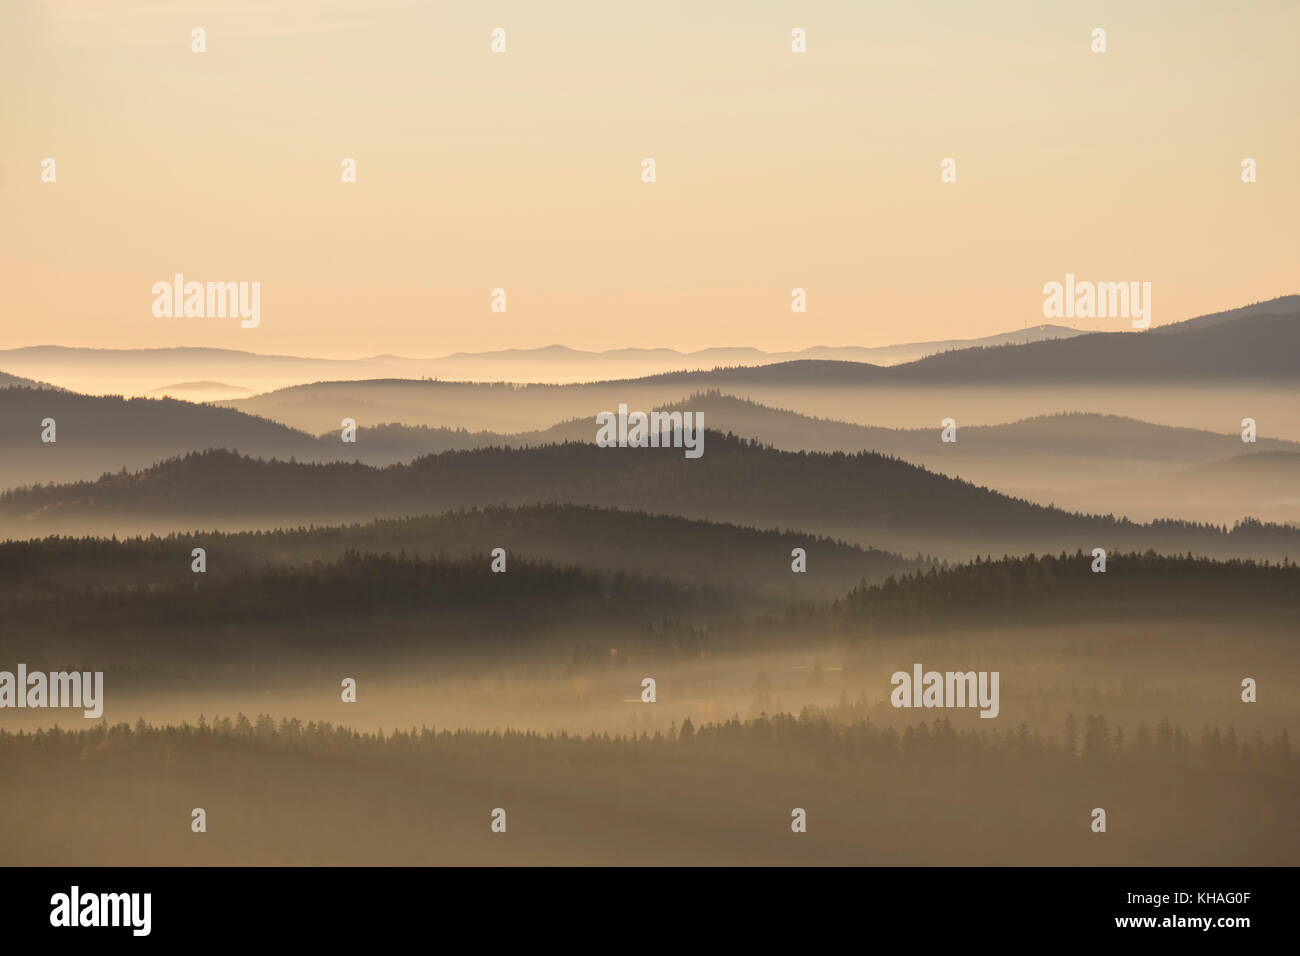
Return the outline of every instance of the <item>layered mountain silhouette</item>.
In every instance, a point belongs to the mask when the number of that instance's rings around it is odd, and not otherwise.
[[[267,457],[316,456],[322,448],[319,439],[274,422],[224,408],[169,399],[124,399],[118,396],[88,396],[68,391],[25,388],[0,389],[0,483],[9,486],[37,481],[51,482],[81,479],[124,468],[137,469],[183,452],[213,448],[241,449]],[[54,419],[56,442],[42,442],[43,420]]]
[[[208,532],[125,539],[57,537],[0,543],[0,576],[5,594],[28,594],[43,589],[55,576],[65,588],[146,588],[193,579],[189,560],[193,547],[205,548],[211,574],[254,572],[263,567],[337,560],[349,552],[480,560],[481,568],[489,567],[491,549],[505,548],[508,561],[525,558],[607,574],[633,574],[736,591],[751,600],[772,598],[780,603],[838,598],[858,584],[930,567],[931,563],[796,532],[767,531],[707,521],[575,505],[538,505],[515,508],[491,507],[349,525],[228,534]],[[815,553],[814,573],[791,573],[791,551],[798,546]]]
[[[1162,336],[1131,332],[1081,334],[1067,339],[943,352],[915,362],[887,367],[859,362],[805,359],[757,366],[737,366],[563,385],[424,381],[392,378],[308,383],[222,404],[316,433],[335,428],[344,416],[364,425],[392,423],[506,432],[541,430],[568,419],[589,417],[622,404],[644,409],[680,400],[684,393],[715,390],[811,416],[888,427],[927,427],[953,416],[963,425],[991,424],[1047,414],[1082,411],[1131,416],[1163,424],[1225,432],[1247,417],[1257,418],[1266,434],[1300,439],[1300,424],[1290,412],[1300,394],[1300,297],[1293,296],[1170,327]]]
[[[939,440],[940,428],[898,429],[867,426],[809,416],[767,406],[714,390],[656,407],[661,410],[702,411],[709,426],[791,451],[875,451],[917,462],[927,458],[939,465],[987,459],[1009,462],[1009,467],[1022,468],[1024,460],[1039,456],[1047,460],[1075,459],[1099,462],[1105,468],[1116,462],[1149,462],[1168,467],[1207,462],[1235,452],[1300,452],[1300,443],[1264,438],[1243,445],[1239,432],[1219,434],[1203,430],[1157,425],[1131,417],[1077,412],[1038,416],[1006,424],[962,426],[958,442],[944,443]],[[540,432],[527,433],[530,441],[594,440],[592,419],[574,419]],[[390,441],[397,428],[389,425]]]
[[[305,522],[328,523],[427,513],[469,506],[569,503],[644,511],[824,535],[900,553],[963,557],[973,554],[1109,548],[1174,550],[1217,555],[1294,556],[1300,530],[1248,522],[1232,531],[1173,522],[1141,525],[1108,517],[1081,515],[1016,499],[876,453],[836,454],[782,452],[725,434],[707,433],[704,457],[688,460],[678,448],[603,448],[584,443],[443,453],[380,469],[358,463],[326,465],[257,460],[225,451],[210,451],[172,459],[138,473],[107,474],[97,481],[19,489],[0,496],[0,520],[10,532],[19,527],[27,535],[92,525],[124,532],[162,527],[271,527]]]
[[[1300,384],[1262,382],[1257,388],[1246,379],[1222,382],[1213,390],[1194,380],[1161,386],[1141,379],[1123,383],[1045,382],[1000,386],[990,383],[958,383],[950,385],[744,381],[704,376],[694,380],[641,380],[568,386],[430,382],[399,380],[318,383],[274,391],[247,399],[217,403],[316,434],[338,429],[343,418],[352,418],[363,428],[392,423],[433,428],[460,428],[504,434],[541,431],[572,419],[593,420],[596,414],[626,404],[630,410],[646,410],[680,401],[687,395],[715,391],[805,416],[889,428],[932,429],[949,416],[964,426],[1012,422],[1036,416],[1080,412],[1133,417],[1159,424],[1224,433],[1239,428],[1243,417],[1256,418],[1260,433],[1300,441],[1300,420],[1292,413],[1300,394]]]
[[[473,353],[461,352],[429,359],[384,355],[355,359],[323,359],[208,348],[97,349],[44,346],[0,350],[0,368],[46,378],[79,391],[136,395],[170,394],[174,397],[211,399],[230,395],[196,394],[196,389],[182,387],[215,382],[225,387],[261,390],[315,381],[399,377],[501,381],[559,382],[617,378],[678,370],[705,369],[720,365],[758,365],[797,359],[825,359],[893,364],[951,349],[1032,342],[1083,334],[1061,325],[1042,324],[980,338],[908,343],[883,347],[819,346],[797,351],[769,352],[754,348],[712,348],[688,352],[665,348],[626,348],[595,352],[555,345],[532,349],[510,349]],[[181,378],[201,381],[169,386]]]
[[[1115,552],[1106,576],[1092,572],[1092,556],[1085,552],[984,559],[861,582],[826,598],[766,607],[710,579],[702,582],[553,564],[516,554],[506,574],[488,573],[486,555],[440,556],[349,550],[323,560],[251,565],[247,538],[213,535],[118,542],[71,539],[0,545],[0,563],[6,570],[61,560],[71,573],[56,591],[21,577],[0,587],[0,606],[6,611],[7,645],[20,655],[106,656],[128,681],[146,670],[186,671],[213,666],[213,644],[228,661],[255,655],[262,667],[300,670],[303,661],[355,654],[357,629],[365,628],[368,657],[408,668],[431,649],[518,648],[526,642],[565,645],[589,635],[602,643],[576,645],[573,668],[617,662],[617,655],[652,647],[661,652],[735,651],[782,645],[787,652],[830,635],[852,639],[910,634],[930,637],[970,631],[1033,632],[1109,621],[1129,625],[1235,621],[1282,634],[1300,607],[1300,567],[1291,562],[1219,561],[1185,555]],[[213,564],[201,580],[176,566],[177,546],[193,542],[215,547]],[[139,577],[123,582],[91,562],[123,558]]]
[[[908,363],[884,368],[863,363],[794,361],[749,368],[714,369],[708,372],[676,373],[657,377],[681,380],[846,383],[887,383],[972,382],[1006,384],[1019,382],[1192,380],[1245,378],[1294,382],[1300,378],[1300,296],[1289,296],[1251,307],[1249,312],[1222,313],[1164,327],[1162,335],[1133,332],[1101,332],[1020,345],[961,349],[939,353]]]
[[[1246,468],[1218,477],[1213,485],[1213,507],[1197,501],[1194,480],[1173,483],[1187,492],[1152,510],[1163,489],[1164,476],[1229,457],[1300,452],[1300,444],[1264,437],[1248,445],[1238,435],[1156,425],[1131,418],[1080,413],[1038,417],[1001,425],[961,427],[956,443],[940,442],[938,429],[888,429],[812,417],[709,391],[658,407],[703,413],[708,428],[753,439],[785,451],[874,451],[1036,501],[1139,517],[1191,517],[1223,524],[1248,513],[1275,521],[1295,521],[1300,511],[1279,487],[1280,476],[1258,483]],[[176,455],[213,448],[236,449],[255,458],[295,458],[307,462],[360,461],[374,465],[392,464],[443,451],[595,441],[594,419],[572,419],[545,429],[512,433],[391,424],[358,427],[356,443],[344,443],[338,430],[316,436],[228,408],[177,401],[88,396],[14,387],[0,392],[0,487],[95,478],[106,472],[142,469]],[[41,443],[42,420],[56,420],[59,442]],[[1251,510],[1256,488],[1266,492],[1258,510]]]
[[[1042,381],[1068,374],[1072,379],[1121,379],[1142,375],[1179,378],[1206,373],[1226,377],[1250,374],[1295,378],[1295,363],[1286,361],[1288,347],[1294,345],[1295,327],[1285,319],[1300,314],[1300,296],[1292,295],[1153,328],[1153,342],[1136,343],[1143,335],[1130,332],[1092,333],[1048,323],[980,338],[917,342],[885,347],[821,346],[790,352],[768,352],[752,348],[716,348],[685,352],[665,348],[588,351],[560,346],[456,354],[428,359],[383,355],[357,359],[323,359],[204,348],[96,349],[42,346],[0,350],[0,367],[15,377],[31,377],[84,392],[140,395],[164,393],[212,401],[238,389],[266,390],[321,381],[384,380],[394,378],[551,383],[676,378],[690,382],[845,383],[1003,380]],[[1206,336],[1175,345],[1162,339],[1206,332]],[[1237,335],[1210,335],[1215,327],[1234,326]],[[194,387],[218,384],[225,391]]]

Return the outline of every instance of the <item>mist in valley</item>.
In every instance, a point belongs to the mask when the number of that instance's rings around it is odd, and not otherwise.
[[[63,734],[0,734],[0,756],[10,783],[0,798],[5,820],[27,822],[4,833],[8,862],[219,864],[812,864],[1288,864],[1296,859],[1300,832],[1290,812],[1300,782],[1286,735],[1296,728],[1297,703],[1280,687],[1296,678],[1291,634],[1252,635],[1228,650],[1218,628],[1182,624],[879,640],[856,647],[801,647],[702,659],[546,654],[523,666],[490,659],[416,660],[394,673],[357,669],[357,703],[338,701],[337,667],[269,675],[264,669],[170,679],[158,694],[111,681],[104,723],[62,720]],[[915,663],[937,670],[989,667],[1001,670],[1001,713],[986,721],[973,710],[906,711],[889,705],[890,674]],[[1272,675],[1256,709],[1241,707],[1235,675],[1249,670]],[[1103,842],[1088,831],[1089,814],[1100,805],[1125,841]],[[186,828],[191,807],[203,807],[220,841],[195,841]],[[94,825],[70,803],[87,790],[96,794]],[[794,809],[806,813],[808,841],[789,833]],[[659,691],[654,704],[641,701],[642,679],[653,673]],[[490,830],[495,810],[507,814],[506,840]]]
[[[0,396],[0,775],[0,853],[7,864],[339,865],[782,864],[1290,865],[1300,858],[1300,772],[1290,743],[1300,724],[1295,620],[1300,619],[1297,390],[1285,367],[1290,325],[1249,308],[1151,337],[1078,336],[935,355],[888,368],[831,358],[581,384],[495,384],[418,380],[316,381],[214,404],[56,392],[17,380]],[[595,415],[619,408],[705,414],[701,458],[674,447],[596,447]],[[99,699],[16,702],[17,671],[67,691],[75,671]],[[1245,376],[1231,323],[1278,341],[1261,375]],[[201,397],[236,392],[198,366],[152,391]],[[1231,374],[1206,378],[1197,365],[1217,350]],[[66,368],[104,374],[99,355]],[[150,357],[135,355],[122,373],[146,373]],[[293,362],[259,366],[285,376]]]

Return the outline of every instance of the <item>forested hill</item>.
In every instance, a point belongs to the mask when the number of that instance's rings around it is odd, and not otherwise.
[[[919,631],[952,626],[1014,625],[1045,621],[1067,623],[1106,618],[1183,620],[1204,616],[1269,617],[1280,623],[1300,619],[1300,567],[1289,560],[1279,564],[1237,560],[1222,562],[1187,556],[1150,553],[1108,554],[1104,572],[1094,571],[1094,556],[1087,551],[1067,554],[983,559],[938,571],[912,573],[877,584],[862,584],[836,605],[834,614],[840,631],[849,634]]]
[[[0,593],[30,592],[48,587],[51,581],[68,588],[156,586],[194,579],[190,555],[195,547],[204,548],[208,575],[215,577],[277,565],[336,560],[349,551],[463,558],[481,556],[497,546],[506,550],[509,562],[520,556],[604,572],[628,572],[731,589],[778,601],[831,600],[863,580],[876,581],[926,565],[897,555],[794,532],[765,531],[692,519],[572,505],[536,505],[516,508],[498,506],[350,525],[227,534],[213,531],[130,538],[60,537],[0,543]],[[811,573],[791,573],[791,550],[804,547]]]
[[[38,593],[0,592],[0,607],[10,640],[46,655],[70,642],[94,645],[98,657],[110,651],[109,641],[122,640],[108,655],[119,666],[122,648],[155,647],[160,654],[237,655],[256,645],[268,651],[290,645],[372,647],[377,651],[431,643],[488,642],[499,648],[524,635],[581,635],[631,629],[658,618],[734,612],[733,599],[715,589],[617,573],[595,573],[516,557],[505,573],[492,573],[487,554],[457,560],[348,552],[336,561],[266,567],[221,575],[205,575],[154,586],[105,589],[64,587],[54,582]],[[195,635],[224,634],[216,645]]]
[[[75,581],[49,581],[44,588],[0,588],[0,614],[10,652],[43,661],[81,654],[116,667],[160,667],[183,660],[282,663],[297,653],[406,654],[458,648],[488,654],[524,641],[599,648],[601,654],[657,649],[674,652],[740,651],[833,637],[851,642],[892,634],[1035,628],[1045,641],[1084,622],[1115,620],[1196,626],[1210,619],[1290,635],[1300,609],[1300,568],[1291,562],[1215,561],[1185,556],[1113,553],[1103,574],[1094,572],[1089,552],[976,561],[857,586],[837,600],[788,606],[776,613],[752,605],[706,581],[688,584],[639,575],[564,567],[514,556],[505,573],[493,573],[487,553],[452,560],[348,551],[335,561],[211,571],[141,584],[90,587]]]
[[[256,460],[219,450],[172,459],[138,473],[107,474],[97,481],[20,489],[0,495],[0,520],[10,534],[20,526],[28,535],[96,519],[110,519],[125,528],[135,523],[165,520],[178,527],[206,527],[228,522],[261,522],[274,527],[309,522],[333,524],[376,517],[430,513],[458,507],[551,502],[586,504],[820,533],[901,553],[1006,553],[1100,547],[1168,550],[1278,557],[1294,553],[1300,530],[1251,524],[1234,531],[1167,521],[1143,526],[1111,517],[1078,515],[1016,499],[876,453],[785,453],[752,442],[710,432],[701,459],[687,459],[680,448],[603,448],[581,442],[524,449],[493,448],[428,455],[409,464],[379,468],[358,464],[317,464]]]

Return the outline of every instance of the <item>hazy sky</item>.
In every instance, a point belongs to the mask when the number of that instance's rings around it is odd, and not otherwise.
[[[1151,281],[1154,325],[1300,290],[1300,71],[1295,64],[1300,2],[1045,2],[1041,0],[858,2],[499,0],[489,4],[398,0],[2,0],[0,17],[0,347],[48,344],[130,347],[210,346],[337,357],[389,353],[416,355],[564,343],[576,348],[865,345],[987,334],[1042,322],[1042,285],[1072,272],[1082,279]],[[261,325],[253,330],[225,318],[154,318],[152,284],[179,271],[189,279],[261,282]],[[506,28],[508,53],[489,53],[492,28]],[[791,313],[790,290],[807,289],[808,313]],[[507,313],[489,312],[492,288],[507,289]],[[942,158],[956,158],[958,182],[940,183]],[[1241,183],[1242,158],[1257,159],[1258,183]],[[792,28],[807,30],[807,54],[790,52]],[[358,183],[339,181],[343,158],[356,158]],[[1092,28],[1106,28],[1108,52],[1090,52]],[[656,159],[658,182],[641,182],[641,158]],[[207,53],[190,52],[193,28],[206,29]],[[57,182],[41,183],[41,160],[56,159]],[[1123,320],[1073,323],[1118,330]]]

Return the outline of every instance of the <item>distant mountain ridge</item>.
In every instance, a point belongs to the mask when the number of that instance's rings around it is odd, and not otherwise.
[[[1300,295],[1285,295],[1269,300],[1263,300],[1246,306],[1187,319],[1177,322],[1152,327],[1149,331],[1157,333],[1176,333],[1210,326],[1232,321],[1238,318],[1271,314],[1300,314]]]
[[[114,372],[125,381],[174,372],[172,380],[206,369],[202,384],[221,384],[244,375],[277,374],[301,380],[297,384],[323,379],[402,377],[458,378],[470,381],[517,380],[521,369],[527,370],[524,381],[560,382],[622,377],[661,371],[710,368],[722,364],[761,364],[800,359],[818,359],[893,364],[956,348],[1029,342],[1080,335],[1083,331],[1059,325],[1043,324],[978,338],[906,343],[882,347],[818,346],[792,351],[767,351],[750,347],[717,347],[685,352],[670,348],[620,348],[594,352],[558,345],[527,349],[514,348],[481,352],[461,352],[425,359],[386,354],[354,359],[326,359],[211,348],[93,349],[42,345],[0,351],[0,368],[72,369],[74,373],[108,380]],[[159,393],[168,386],[164,380],[147,389],[148,393]],[[146,394],[133,389],[118,389],[120,394]],[[529,377],[541,367],[542,377]]]
[[[1300,318],[1296,312],[1266,313],[1226,318],[1157,335],[1129,332],[1089,333],[1064,339],[941,352],[910,363],[888,366],[839,361],[796,360],[760,366],[720,368],[697,372],[677,372],[644,377],[638,381],[811,383],[824,384],[872,384],[983,383],[1000,384],[1079,381],[1261,379],[1300,380]]]
[[[532,381],[558,383],[635,376],[674,370],[704,369],[719,365],[763,364],[800,358],[870,361],[886,364],[908,361],[951,348],[1033,341],[1083,334],[1072,328],[1044,324],[979,338],[907,343],[883,347],[819,346],[801,350],[769,352],[750,347],[719,347],[686,352],[668,348],[624,348],[590,352],[561,345],[471,353],[464,352],[424,359],[385,354],[354,359],[327,359],[210,348],[96,349],[44,346],[0,350],[0,368],[41,376],[78,391],[97,394],[151,395],[178,388],[170,383],[194,379],[257,392],[323,380],[352,380],[396,377],[452,379],[470,381]],[[206,400],[209,395],[193,393]]]
[[[1299,341],[1293,318],[1300,313],[1300,296],[1288,295],[1235,309],[1160,326],[1141,334],[1122,332],[1095,333],[1046,323],[980,338],[915,342],[883,347],[819,346],[785,352],[733,346],[685,352],[667,348],[627,348],[593,352],[555,345],[534,349],[509,349],[417,359],[387,354],[355,359],[325,359],[202,348],[94,349],[45,346],[0,350],[0,368],[13,375],[35,378],[91,394],[146,395],[195,381],[263,392],[321,382],[426,379],[466,382],[528,382],[553,385],[600,382],[767,382],[836,384],[1019,381],[1114,380],[1137,377],[1243,376],[1300,377],[1294,353]],[[207,394],[192,391],[183,397],[209,398]]]

